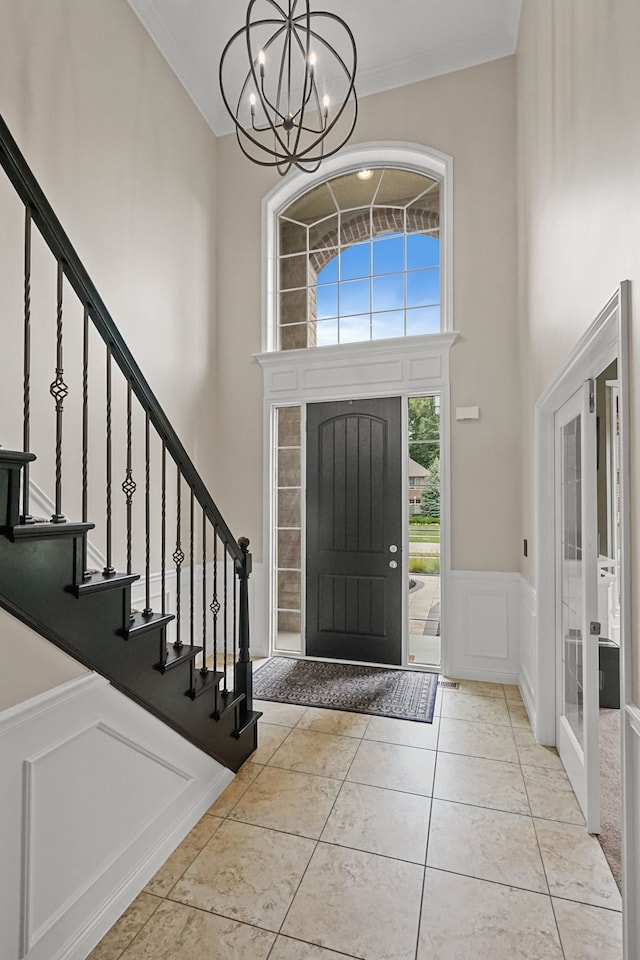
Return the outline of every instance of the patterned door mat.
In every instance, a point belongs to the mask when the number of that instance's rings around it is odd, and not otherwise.
[[[253,694],[256,699],[318,707],[432,723],[439,676],[432,673],[282,657],[273,657],[254,672]]]

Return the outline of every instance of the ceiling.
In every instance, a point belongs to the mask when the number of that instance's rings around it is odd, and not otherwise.
[[[311,9],[336,13],[347,21],[355,37],[358,51],[357,94],[361,97],[510,55],[515,52],[522,0],[361,0],[319,0]],[[217,136],[232,132],[233,125],[224,108],[218,85],[218,65],[225,42],[244,22],[248,0],[127,0]]]

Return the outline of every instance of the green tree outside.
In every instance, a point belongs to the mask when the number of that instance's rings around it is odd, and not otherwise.
[[[426,479],[426,486],[421,497],[421,513],[426,516],[435,517],[440,517],[440,465],[438,456],[432,462],[428,469],[428,475]]]
[[[440,441],[440,402],[439,397],[419,397],[408,399],[409,457],[427,469],[429,469],[435,460],[439,459]]]

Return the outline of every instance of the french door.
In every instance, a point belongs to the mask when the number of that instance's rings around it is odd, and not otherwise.
[[[403,514],[402,481],[402,421],[400,397],[307,404],[306,581],[306,654],[311,656],[402,665],[402,600],[406,577],[402,561]]]
[[[558,659],[557,722],[557,742],[560,755],[586,819],[589,832],[598,833],[600,828],[599,765],[598,725],[599,717],[599,684],[598,649],[600,626],[597,622],[597,525],[596,420],[593,381],[587,381],[555,414],[556,562],[556,631]]]

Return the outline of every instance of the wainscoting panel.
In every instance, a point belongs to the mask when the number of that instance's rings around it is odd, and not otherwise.
[[[89,674],[0,713],[0,755],[3,767],[0,782],[0,847],[3,861],[0,876],[0,956],[5,960],[83,960],[230,781],[234,775],[114,689],[104,678]]]
[[[446,672],[452,676],[512,684],[519,683],[520,631],[520,602],[521,580],[520,574],[492,572],[451,571],[448,596],[446,602],[446,619],[443,623],[443,644],[446,650]]]

